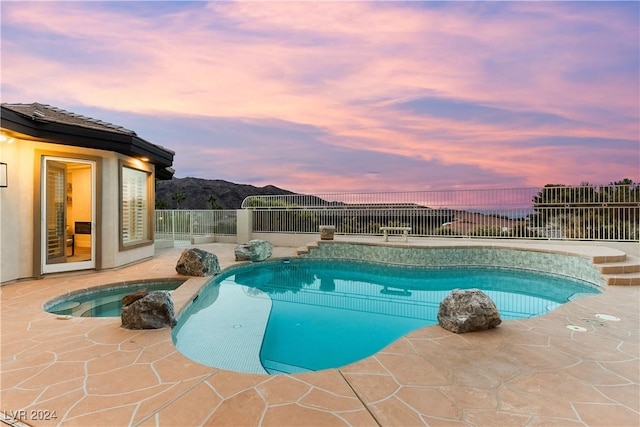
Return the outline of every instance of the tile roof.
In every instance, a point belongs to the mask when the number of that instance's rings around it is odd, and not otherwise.
[[[20,103],[12,104],[2,102],[0,120],[3,128],[44,141],[59,144],[104,150],[108,150],[122,154],[139,158],[143,156],[156,166],[156,178],[163,180],[172,178],[175,171],[171,168],[175,152],[162,146],[147,141],[139,136],[134,131],[124,127],[64,110],[50,105],[39,103],[24,104]]]
[[[1,103],[2,107],[13,111],[19,114],[38,120],[72,125],[133,136],[137,136],[135,132],[124,127],[64,110],[47,104],[36,103],[26,104],[19,103],[15,104]]]

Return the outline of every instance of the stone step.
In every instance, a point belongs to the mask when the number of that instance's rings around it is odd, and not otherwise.
[[[621,274],[603,274],[607,285],[612,286],[636,286],[640,285],[640,272],[635,273]]]
[[[618,253],[620,254],[606,255],[596,255],[592,257],[592,262],[595,264],[603,264],[608,263],[627,262],[628,256],[624,253]]]
[[[312,249],[318,248],[318,243],[316,242],[311,242],[304,246],[298,247],[296,251],[298,255],[304,255],[309,254]]]
[[[635,286],[640,285],[640,259],[635,253],[632,255],[626,254],[623,260],[617,260],[610,257],[607,260],[600,263],[595,263],[596,266],[600,271],[607,285],[621,286],[627,286],[631,285]]]
[[[640,272],[640,263],[636,260],[629,259],[623,262],[609,263],[603,264],[598,266],[602,274],[624,274],[635,273]]]

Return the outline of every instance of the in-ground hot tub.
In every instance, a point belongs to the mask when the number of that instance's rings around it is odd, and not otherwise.
[[[67,295],[58,297],[44,304],[45,311],[59,315],[66,315],[82,317],[119,317],[122,309],[121,300],[126,295],[144,288],[150,291],[173,291],[184,283],[186,279],[169,278],[171,279],[152,279],[129,282],[113,283],[73,292]]]

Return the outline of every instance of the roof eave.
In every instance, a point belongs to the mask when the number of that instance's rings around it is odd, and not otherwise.
[[[172,178],[171,168],[175,152],[151,143],[135,135],[112,132],[39,119],[30,118],[6,108],[1,108],[0,124],[3,128],[26,135],[43,142],[111,151],[137,158],[147,157],[150,163],[155,165],[157,178],[163,180]]]

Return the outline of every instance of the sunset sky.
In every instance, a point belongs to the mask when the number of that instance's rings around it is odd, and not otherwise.
[[[626,177],[640,182],[640,2],[628,2],[283,2],[261,1],[172,2],[86,1],[49,2],[1,1],[1,102],[18,103],[40,102],[127,127],[146,140],[175,151],[175,176],[220,179],[259,186],[270,184],[297,192],[386,191],[531,187],[547,184],[609,183]]]

